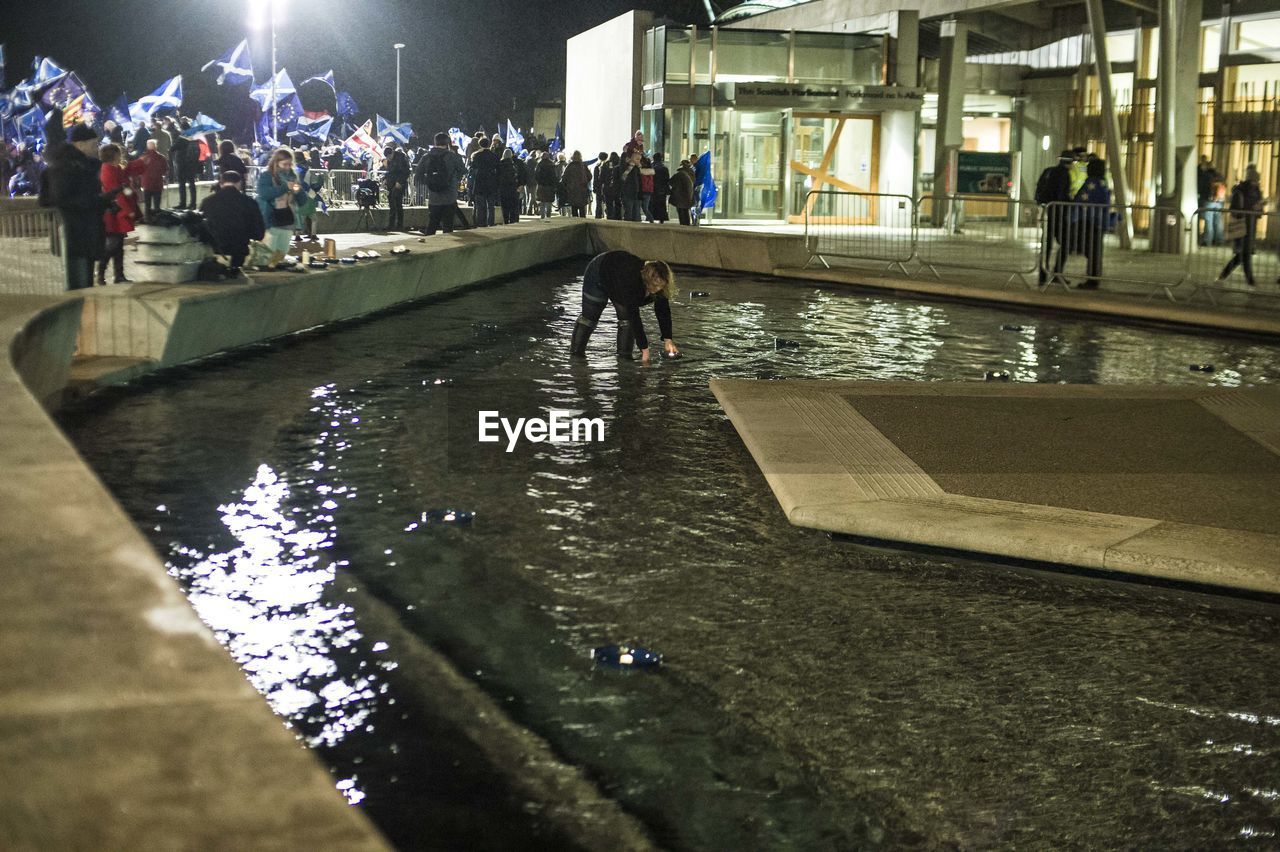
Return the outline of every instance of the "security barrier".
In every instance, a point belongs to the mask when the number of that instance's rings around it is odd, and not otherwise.
[[[1132,204],[1127,209],[1136,228],[1131,251],[1118,255],[1119,244],[1115,233],[1124,211],[1114,204],[1093,204],[1078,202],[1053,202],[1045,208],[1043,223],[1044,235],[1041,284],[1047,288],[1055,286],[1092,288],[1104,283],[1120,283],[1146,289],[1148,298],[1161,292],[1171,301],[1176,301],[1174,291],[1186,282],[1190,237],[1185,218],[1179,210]],[[1158,262],[1161,256],[1180,258],[1168,263]]]
[[[912,259],[915,249],[915,203],[909,196],[870,193],[860,194],[816,189],[808,193],[805,208],[806,244],[811,255],[826,264],[825,256],[871,261],[883,263],[886,271],[895,268],[907,274],[905,264]]]
[[[36,208],[29,210],[12,210],[0,212],[0,293],[26,295],[59,293],[65,288],[65,276],[62,256],[61,223],[59,214],[54,210]]]
[[[1040,206],[1001,196],[989,195],[950,195],[941,197],[925,196],[917,202],[919,221],[917,229],[916,260],[937,277],[940,267],[964,268],[1005,274],[1005,286],[1017,279],[1029,287],[1034,287],[1031,278],[1040,268],[1043,234]],[[979,256],[974,256],[974,245],[979,247]]]

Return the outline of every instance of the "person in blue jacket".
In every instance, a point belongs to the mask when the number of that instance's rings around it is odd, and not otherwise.
[[[297,225],[297,203],[309,196],[309,189],[300,181],[295,171],[292,151],[285,146],[275,150],[257,179],[256,196],[266,230],[265,242],[273,251],[273,256],[268,268],[274,268],[288,251],[293,233]]]
[[[1110,225],[1112,193],[1106,182],[1106,165],[1103,159],[1092,159],[1087,162],[1085,182],[1077,192],[1073,200],[1082,206],[1073,208],[1073,227],[1079,248],[1086,258],[1086,280],[1078,285],[1076,289],[1098,289],[1102,268],[1104,236]]]

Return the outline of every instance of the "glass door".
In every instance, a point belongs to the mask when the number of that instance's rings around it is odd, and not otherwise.
[[[849,224],[873,223],[877,205],[866,203],[851,204],[848,200],[837,201],[836,194],[878,192],[879,119],[875,116],[848,114],[817,114],[796,112],[792,125],[791,195],[788,207],[788,222],[803,223],[807,212],[810,217],[830,217],[838,214]]]

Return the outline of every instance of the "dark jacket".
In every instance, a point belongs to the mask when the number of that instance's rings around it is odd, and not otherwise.
[[[60,210],[64,223],[67,255],[98,260],[104,255],[105,243],[104,213],[109,209],[116,192],[102,192],[99,176],[101,165],[100,161],[86,156],[72,145],[65,144],[58,147],[44,177],[48,183],[48,197],[50,205]]]
[[[663,196],[670,194],[671,176],[668,167],[662,163],[655,163],[653,167],[654,173],[653,194]]]
[[[1041,205],[1047,205],[1053,202],[1066,202],[1072,200],[1071,185],[1071,169],[1069,165],[1060,164],[1044,169],[1037,183],[1035,202]]]
[[[201,203],[200,208],[205,217],[205,222],[212,239],[214,252],[241,258],[247,253],[249,241],[263,239],[265,230],[258,204],[234,186],[223,186],[215,193],[206,197]]]
[[[1257,184],[1247,181],[1241,181],[1232,189],[1230,201],[1230,211],[1237,213],[1261,213],[1263,200],[1260,188]]]
[[[694,173],[690,167],[679,168],[671,179],[670,194],[670,204],[678,209],[689,209],[693,207]]]
[[[640,166],[624,163],[618,168],[618,196],[625,201],[631,201],[639,199],[641,193]]]
[[[199,149],[197,143],[180,135],[175,135],[170,153],[170,159],[177,177],[180,181],[194,179],[199,173]]]
[[[555,200],[558,181],[555,166],[549,156],[543,156],[535,168],[535,177],[537,185],[537,198],[539,202],[551,202]]]
[[[470,163],[474,193],[487,197],[496,195],[498,191],[498,167],[499,157],[497,153],[487,148],[483,148],[476,151],[471,158]]]
[[[411,167],[407,155],[402,151],[397,150],[389,160],[383,179],[384,185],[389,193],[394,185],[398,184],[402,193],[408,187],[411,173]]]
[[[571,207],[584,207],[589,203],[591,195],[590,186],[591,174],[586,164],[580,161],[569,162],[565,170],[562,180],[564,188],[565,199]]]
[[[500,159],[498,167],[498,174],[499,192],[504,197],[513,197],[517,195],[520,187],[522,186],[520,161],[513,157]]]
[[[215,162],[219,176],[229,171],[234,171],[241,175],[242,182],[248,179],[247,167],[243,160],[238,156],[234,154],[224,154],[219,156]]]
[[[654,296],[646,291],[641,276],[644,260],[626,251],[614,250],[605,253],[598,258],[600,281],[610,300],[615,306],[620,317],[629,319],[637,343],[641,349],[649,348],[648,339],[641,322],[639,308],[652,302],[662,338],[669,340],[672,336],[672,326],[669,300],[660,295]]]

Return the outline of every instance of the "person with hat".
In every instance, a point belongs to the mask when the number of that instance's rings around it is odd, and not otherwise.
[[[104,214],[114,206],[114,200],[121,188],[103,191],[99,178],[101,164],[98,158],[98,134],[91,126],[78,122],[70,133],[68,144],[58,145],[53,152],[46,175],[49,205],[59,210],[63,221],[65,262],[67,289],[72,290],[92,287],[94,263],[105,256],[105,229]],[[49,126],[61,127],[61,113],[51,120]]]
[[[1045,169],[1038,179],[1034,199],[1037,204],[1046,207],[1045,226],[1039,275],[1039,283],[1042,287],[1049,283],[1049,269],[1054,242],[1058,242],[1058,254],[1052,265],[1054,280],[1060,279],[1068,255],[1067,232],[1069,226],[1067,209],[1064,205],[1072,200],[1073,169],[1076,160],[1075,153],[1070,150],[1063,150],[1056,165]]]

